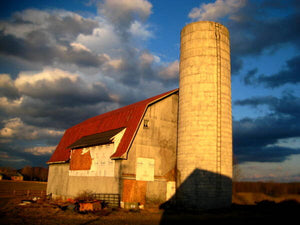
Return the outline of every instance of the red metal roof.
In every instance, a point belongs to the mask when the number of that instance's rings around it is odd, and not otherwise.
[[[86,120],[66,130],[61,140],[53,154],[50,159],[47,163],[54,163],[65,162],[69,160],[70,156],[70,150],[72,149],[66,148],[76,141],[85,136],[103,132],[115,129],[122,127],[126,127],[126,130],[120,143],[115,153],[110,158],[126,158],[129,148],[138,128],[141,121],[146,110],[149,105],[158,101],[178,91],[178,89],[173,90],[150,98],[127,106],[96,116]]]

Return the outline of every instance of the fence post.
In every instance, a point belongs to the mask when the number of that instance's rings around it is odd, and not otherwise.
[[[27,192],[27,198],[29,195],[30,191],[28,189]]]

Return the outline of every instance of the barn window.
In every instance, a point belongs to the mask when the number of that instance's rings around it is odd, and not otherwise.
[[[144,125],[142,126],[146,129],[149,128],[149,120],[144,119],[146,120],[144,120]]]

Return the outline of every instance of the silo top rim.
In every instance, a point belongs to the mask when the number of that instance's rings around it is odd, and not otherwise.
[[[220,23],[212,21],[197,21],[188,24],[181,30],[181,34],[186,30],[191,30],[187,32],[187,33],[198,30],[214,30],[217,24],[223,31],[224,31],[229,34],[229,32],[227,28],[223,25]],[[194,26],[194,30],[193,28]]]

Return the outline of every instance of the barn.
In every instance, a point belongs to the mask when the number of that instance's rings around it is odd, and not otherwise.
[[[147,202],[161,203],[174,194],[175,183],[176,144],[178,97],[178,89],[177,89],[113,111],[91,118],[67,130],[49,161],[49,172],[47,192],[55,196],[60,196],[74,197],[83,191],[99,193],[121,194],[123,202],[138,202],[143,205]]]
[[[219,208],[231,205],[232,183],[232,127],[231,104],[230,57],[229,34],[227,28],[218,23],[207,21],[190,23],[181,30],[181,40],[179,88],[86,120],[66,130],[61,140],[49,161],[49,171],[47,193],[55,197],[75,197],[84,191],[102,194],[114,194],[120,196],[120,203],[159,204],[169,201],[179,207],[194,209]]]

